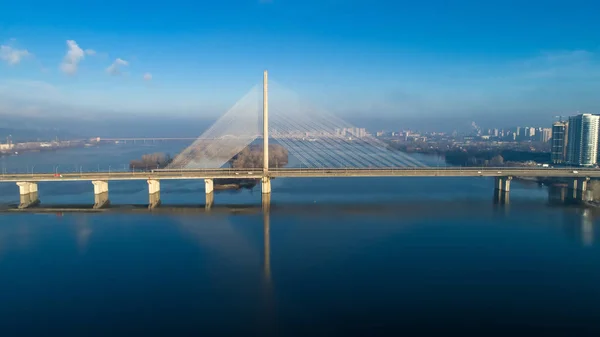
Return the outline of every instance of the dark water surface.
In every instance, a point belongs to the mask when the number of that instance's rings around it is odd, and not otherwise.
[[[205,213],[203,182],[164,182],[161,193],[165,206],[154,212],[129,207],[100,213],[0,213],[0,336],[420,336],[456,334],[478,336],[597,336],[600,332],[600,213],[562,204],[554,195],[536,185],[513,183],[509,205],[493,204],[492,180],[482,178],[374,179],[278,179],[273,181],[272,207],[267,213],[260,209],[260,190],[216,193],[214,209]],[[48,183],[39,185],[42,204],[92,204],[93,194],[90,183]],[[144,205],[148,201],[145,182],[122,182],[109,185],[112,204]],[[105,160],[100,148],[55,154],[67,165],[76,158],[90,167]],[[2,159],[10,169],[43,161],[45,154]],[[0,184],[0,203],[17,203],[19,190],[12,184]],[[116,156],[111,165],[151,151],[126,148]]]

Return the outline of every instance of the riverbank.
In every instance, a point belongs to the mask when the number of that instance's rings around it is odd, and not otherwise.
[[[75,140],[73,141],[45,142],[32,142],[11,144],[12,146],[7,149],[0,150],[0,157],[7,156],[14,156],[26,153],[45,152],[57,151],[57,150],[95,146],[82,140]]]

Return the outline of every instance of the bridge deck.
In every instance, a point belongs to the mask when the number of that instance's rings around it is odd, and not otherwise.
[[[270,169],[267,175],[274,178],[315,178],[338,177],[475,177],[479,176],[486,177],[511,176],[530,177],[579,177],[600,178],[600,169],[532,168],[432,168],[377,168],[361,169],[345,168],[311,169],[288,168],[282,169]],[[81,181],[104,180],[104,181],[157,179],[165,180],[204,179],[249,178],[259,179],[263,177],[262,169],[201,169],[197,170],[157,170],[149,172],[102,172],[62,173],[59,177],[52,173],[16,174],[6,174],[0,175],[0,182],[12,182]]]

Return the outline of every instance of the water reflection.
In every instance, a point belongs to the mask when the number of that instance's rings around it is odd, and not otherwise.
[[[263,243],[264,247],[263,252],[264,275],[265,283],[270,286],[271,284],[271,277],[270,240],[270,209],[268,208],[263,211]]]
[[[583,191],[577,190],[562,186],[549,186],[547,192],[548,190],[548,200],[550,204],[559,206],[570,205],[582,205],[587,201],[592,200],[592,191]]]
[[[400,315],[408,320],[442,320],[449,315],[454,319],[477,316],[483,310],[487,315],[512,313],[504,305],[530,298],[512,319],[533,318],[535,299],[561,300],[561,289],[583,281],[575,276],[589,270],[588,282],[578,288],[587,293],[600,276],[587,268],[597,260],[594,246],[600,212],[578,207],[555,207],[544,203],[521,200],[512,204],[510,214],[496,215],[505,205],[493,205],[489,199],[478,202],[422,203],[372,206],[356,205],[278,205],[247,207],[226,207],[217,205],[207,212],[203,207],[163,207],[150,212],[142,207],[97,213],[65,214],[61,218],[50,214],[7,214],[0,231],[0,274],[0,285],[11,285],[16,296],[0,292],[5,314],[19,318],[15,326],[36,328],[37,324],[23,325],[27,321],[37,322],[48,315],[59,325],[68,326],[70,320],[82,319],[107,335],[106,321],[146,327],[139,335],[148,335],[150,330],[164,331],[182,324],[199,335],[217,331],[238,335],[247,330],[266,337],[278,329],[306,329],[306,335],[314,335],[308,327],[361,329],[370,324],[389,327]],[[73,300],[48,313],[38,299],[58,301],[76,291],[81,300]],[[24,233],[19,218],[27,225],[27,247],[16,244]],[[113,313],[115,305],[120,306],[126,322]],[[14,309],[20,303],[29,303],[28,308]],[[110,294],[119,294],[119,301],[111,300]],[[544,315],[554,307],[543,305]],[[547,317],[557,317],[558,308]],[[47,292],[40,284],[51,285]],[[579,305],[570,301],[569,309]]]
[[[494,198],[493,200],[494,204],[501,205],[509,205],[510,203],[510,192],[508,192],[504,191],[496,189],[494,191]]]
[[[271,261],[270,216],[270,208],[268,208],[263,210],[263,260],[263,299],[262,330],[262,335],[272,335],[274,331],[276,319],[275,300],[271,270]]]
[[[592,211],[588,209],[582,209],[581,223],[582,241],[585,246],[592,246],[594,242],[594,226],[593,222]]]
[[[89,218],[80,214],[75,216],[75,226],[77,245],[80,253],[84,253],[87,249],[89,242],[93,232],[92,228],[89,223]]]

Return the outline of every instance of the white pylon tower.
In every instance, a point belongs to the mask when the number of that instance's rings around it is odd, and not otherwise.
[[[269,161],[269,143],[268,145],[269,134],[268,129],[269,125],[268,118],[268,74],[267,70],[264,71],[263,86],[263,175],[262,179],[261,188],[263,196],[271,194],[271,189],[270,178],[268,177]],[[263,201],[268,200],[268,199],[263,198]]]
[[[263,160],[263,172],[266,173],[268,172],[269,164],[268,137],[269,139],[268,126],[268,71],[266,70],[264,71],[263,88],[263,149],[264,153]]]

